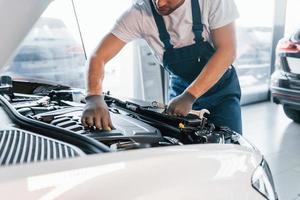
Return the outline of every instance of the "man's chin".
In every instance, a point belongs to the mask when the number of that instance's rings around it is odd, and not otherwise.
[[[168,11],[170,10],[166,11],[158,11],[159,14],[163,16],[164,16],[168,15],[172,13],[172,11]]]
[[[158,14],[163,15],[168,15],[172,13],[174,11],[170,9],[161,10],[157,9]]]

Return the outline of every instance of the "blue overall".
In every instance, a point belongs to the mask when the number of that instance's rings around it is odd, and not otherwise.
[[[210,58],[211,58],[215,51],[211,44],[203,39],[202,35],[203,29],[200,6],[198,0],[192,0],[192,7],[193,25],[192,30],[195,36],[195,43],[191,45],[179,48],[174,48],[170,41],[170,36],[167,30],[162,16],[157,13],[153,4],[152,0],[150,0],[151,9],[159,32],[159,37],[164,45],[165,51],[163,57],[163,68],[168,71],[170,75],[169,92],[169,98],[171,99],[181,94],[197,77]],[[208,109],[211,113],[208,120],[218,126],[227,126],[238,133],[242,134],[242,126],[240,102],[241,90],[236,72],[233,66],[230,66],[219,81],[203,95],[197,99],[193,105],[193,110]]]

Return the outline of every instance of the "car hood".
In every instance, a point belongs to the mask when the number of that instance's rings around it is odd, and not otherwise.
[[[24,39],[35,23],[51,1],[52,0],[0,0],[0,28],[1,26],[0,35],[1,40],[0,49],[0,70],[7,64],[10,58],[12,58],[18,47],[23,39]]]
[[[205,145],[193,145],[181,147],[161,148],[157,148],[105,154],[84,157],[74,159],[18,166],[0,169],[0,191],[2,199],[107,199],[134,199],[138,200],[145,199],[201,199],[202,196],[206,199],[233,199],[263,199],[262,196],[251,187],[251,177],[254,171],[260,163],[262,159],[261,155],[258,151],[237,145],[225,145],[207,144]]]

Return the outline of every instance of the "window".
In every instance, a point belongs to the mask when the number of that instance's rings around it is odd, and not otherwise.
[[[57,83],[69,85],[75,87],[83,88],[85,80],[84,79],[86,70],[84,66],[86,61],[83,49],[81,43],[71,2],[66,0],[62,0],[52,2],[43,14],[20,46],[16,54],[5,73],[17,79],[24,78],[36,79],[50,81]]]
[[[249,1],[239,0],[235,0],[241,17],[237,20],[237,29],[238,51],[237,58],[235,63],[239,77],[242,90],[242,103],[249,103],[255,101],[267,99],[268,85],[270,68],[273,24],[274,8],[274,1],[270,0],[266,0],[262,1],[258,0]]]
[[[106,0],[105,2],[100,0],[92,0],[86,1],[78,0],[74,0],[76,10],[78,14],[79,22],[82,32],[83,38],[87,52],[88,58],[101,40],[112,28],[114,24],[117,19],[128,7],[132,5],[132,0],[128,0],[114,1]],[[128,43],[122,50],[118,55],[109,62],[107,64],[105,68],[105,77],[103,85],[103,92],[110,91],[112,95],[131,97],[133,97],[134,92],[133,63],[133,43]]]
[[[5,73],[15,78],[30,78],[51,81],[57,83],[64,84],[79,88],[85,88],[86,82],[87,61],[85,57],[80,35],[73,8],[74,3],[86,52],[88,58],[104,36],[110,31],[115,21],[125,9],[131,5],[131,0],[124,0],[116,2],[107,0],[105,2],[97,0],[82,1],[78,0],[58,0],[51,3],[20,46],[18,51],[9,66]],[[128,44],[117,57],[107,64],[105,73],[104,88],[104,92],[109,90],[113,94],[119,96],[127,96],[131,97],[133,93],[132,65],[133,61],[133,44]]]

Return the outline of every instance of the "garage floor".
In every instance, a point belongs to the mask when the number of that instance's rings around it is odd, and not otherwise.
[[[243,123],[244,136],[256,146],[264,155],[269,164],[273,174],[275,183],[279,196],[279,200],[300,200],[300,124],[297,124],[285,116],[282,106],[267,102],[259,103],[242,107]]]

